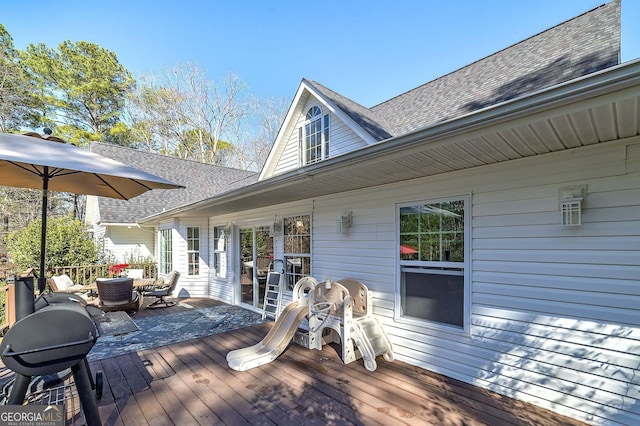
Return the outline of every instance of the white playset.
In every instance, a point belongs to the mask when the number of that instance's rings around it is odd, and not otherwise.
[[[372,313],[372,302],[367,286],[358,280],[344,279],[336,282],[329,280],[320,283],[312,277],[305,277],[297,282],[293,291],[293,301],[286,306],[277,318],[272,328],[262,341],[253,346],[228,352],[227,362],[231,368],[240,371],[260,366],[276,359],[286,348],[291,341],[308,348],[321,350],[324,344],[340,343],[342,351],[341,356],[344,363],[348,364],[361,357],[367,370],[375,371],[377,367],[376,357],[382,355],[386,361],[394,361],[392,347],[387,335]]]

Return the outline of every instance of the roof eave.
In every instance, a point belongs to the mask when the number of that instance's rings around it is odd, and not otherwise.
[[[222,194],[214,198],[183,206],[141,219],[141,223],[163,220],[193,210],[213,207],[280,188],[285,188],[299,182],[340,169],[352,167],[357,164],[413,150],[417,147],[436,147],[445,145],[457,136],[521,119],[547,111],[591,99],[604,94],[636,86],[640,88],[640,60],[635,60],[518,98],[405,134],[310,165]],[[326,195],[335,192],[334,188],[326,187]],[[300,194],[299,199],[308,198]],[[377,185],[373,181],[371,186]]]

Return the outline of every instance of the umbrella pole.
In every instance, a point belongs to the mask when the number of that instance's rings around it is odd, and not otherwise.
[[[38,279],[38,289],[40,294],[44,292],[46,285],[46,272],[45,267],[46,245],[46,232],[47,218],[48,196],[49,169],[46,165],[44,168],[42,196],[42,222],[41,231],[40,254],[40,269]]]

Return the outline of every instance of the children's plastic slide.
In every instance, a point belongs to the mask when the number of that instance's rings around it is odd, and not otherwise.
[[[292,339],[300,323],[309,311],[308,304],[294,301],[287,305],[280,315],[270,331],[262,341],[252,346],[232,351],[228,353],[226,358],[230,368],[239,371],[243,371],[263,365],[276,359],[286,348]]]

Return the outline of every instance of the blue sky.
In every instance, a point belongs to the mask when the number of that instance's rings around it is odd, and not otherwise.
[[[210,79],[215,80],[232,71],[249,85],[250,92],[259,96],[292,97],[303,77],[314,80],[366,106],[372,106],[495,52],[602,4],[606,0],[397,0],[393,1],[359,0],[290,1],[228,0],[42,0],[14,1],[4,2],[0,14],[0,21],[11,35],[17,48],[24,49],[29,43],[43,43],[54,48],[64,40],[93,42],[116,53],[120,62],[133,73],[158,72],[177,63],[194,62],[206,69]],[[622,0],[622,62],[640,58],[640,0]]]

